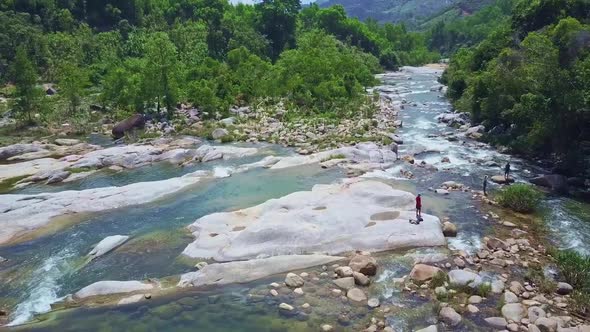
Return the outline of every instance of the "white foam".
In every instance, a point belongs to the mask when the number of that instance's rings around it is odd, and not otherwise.
[[[29,294],[28,298],[24,301],[18,304],[15,311],[12,315],[13,319],[7,326],[15,326],[25,323],[31,319],[34,315],[49,312],[52,304],[62,299],[58,294],[61,287],[58,281],[73,270],[73,266],[69,264],[69,260],[75,254],[66,248],[56,255],[49,258],[38,269],[34,271],[28,284],[27,290]]]
[[[215,166],[213,170],[213,176],[216,178],[226,178],[231,176],[234,171],[235,170],[231,167],[221,166]]]

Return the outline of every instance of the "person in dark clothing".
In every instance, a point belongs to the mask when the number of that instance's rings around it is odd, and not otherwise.
[[[483,192],[484,196],[487,196],[487,187],[488,181],[488,177],[487,174],[484,178],[483,185]]]
[[[504,174],[506,182],[508,182],[509,177],[511,169],[510,161],[509,163],[508,161],[504,168]]]
[[[421,213],[422,203],[421,198],[421,194],[418,194],[416,197],[416,217],[418,222],[422,220]]]

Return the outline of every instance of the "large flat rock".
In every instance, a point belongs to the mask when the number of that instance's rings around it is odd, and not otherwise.
[[[80,290],[73,295],[77,299],[84,299],[95,296],[103,296],[117,294],[128,293],[151,290],[154,288],[154,285],[148,283],[144,283],[139,281],[99,281],[85,287]]]
[[[225,263],[211,264],[206,266],[199,271],[187,273],[182,275],[178,287],[185,287],[216,286],[234,283],[242,283],[252,281],[273,275],[320,265],[326,264],[344,259],[343,257],[319,255],[291,255],[287,256],[278,256],[262,259],[256,259],[245,261],[240,261]]]
[[[198,182],[205,177],[211,176],[209,172],[199,171],[184,176],[160,181],[136,183],[120,187],[110,187],[91,189],[79,191],[66,191],[54,193],[48,193],[33,195],[3,195],[0,201],[0,244],[15,240],[48,225],[55,217],[80,213],[97,212],[135,205],[143,204],[157,200],[186,188]]]
[[[354,250],[379,251],[413,247],[438,246],[446,244],[441,225],[437,217],[423,214],[424,221],[417,226],[408,222],[415,217],[414,206],[414,194],[394,189],[388,185],[380,182],[356,179],[333,185],[315,185],[311,191],[297,192],[278,199],[273,199],[257,206],[232,212],[216,213],[200,218],[189,227],[196,239],[182,251],[186,256],[226,261],[242,260],[282,255],[308,254],[312,253],[332,255]]]

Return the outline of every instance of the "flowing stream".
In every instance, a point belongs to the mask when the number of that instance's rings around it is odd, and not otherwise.
[[[49,311],[52,303],[84,286],[100,280],[128,280],[165,277],[191,271],[191,266],[178,257],[192,238],[185,229],[186,225],[207,214],[252,206],[296,191],[309,190],[314,184],[335,182],[346,176],[339,168],[325,170],[315,165],[281,170],[256,169],[201,183],[172,197],[149,204],[96,214],[73,226],[35,240],[8,247],[0,247],[0,256],[10,258],[9,263],[0,268],[0,301],[14,308],[11,325],[23,324],[37,318],[46,322],[20,327],[27,329],[74,331],[109,330],[144,331],[148,330],[257,331],[306,331],[322,321],[280,317],[276,312],[276,305],[268,300],[253,300],[246,295],[250,290],[278,279],[225,287],[221,290],[189,291],[135,306],[78,309],[40,315]],[[475,207],[470,192],[454,192],[444,197],[431,191],[450,179],[479,190],[484,175],[501,174],[501,166],[510,159],[517,181],[524,181],[540,170],[520,159],[501,154],[486,145],[465,138],[461,132],[438,122],[436,116],[451,109],[448,101],[442,97],[437,80],[442,71],[428,68],[406,68],[401,72],[379,75],[383,84],[374,89],[384,96],[406,102],[400,114],[404,126],[398,132],[405,141],[400,147],[400,155],[414,155],[418,165],[422,160],[440,170],[432,171],[400,161],[391,169],[368,173],[365,177],[379,178],[401,189],[423,194],[424,212],[451,219],[460,228],[459,236],[449,242],[449,248],[473,251],[480,246],[480,240],[494,225]],[[385,267],[372,288],[385,302],[397,305],[400,309],[388,323],[398,331],[408,331],[427,322],[435,322],[430,303],[407,298],[395,287],[394,280],[408,274],[413,262],[412,255],[436,255],[441,249],[419,249],[411,252],[389,253],[383,259]],[[24,188],[18,193],[36,193],[86,189],[171,178],[201,169],[213,169],[219,171],[260,160],[264,156],[258,155],[237,160],[210,163],[184,168],[160,164],[120,173],[98,172],[81,181],[54,186],[36,185]],[[570,212],[570,201],[561,197],[549,196],[545,205],[550,238],[560,247],[590,253],[590,223]],[[116,234],[131,235],[131,240],[121,248],[89,264],[84,264],[84,256],[104,237]],[[291,155],[291,150],[273,146],[263,146],[263,155]],[[408,180],[401,176],[401,170],[411,171],[415,178]],[[443,162],[443,157],[448,157],[451,162]],[[497,187],[490,183],[492,191]]]

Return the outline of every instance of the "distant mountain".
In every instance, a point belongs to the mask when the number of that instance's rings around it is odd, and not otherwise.
[[[442,17],[462,15],[468,15],[495,1],[493,0],[317,0],[316,2],[323,7],[327,7],[339,4],[343,5],[349,15],[357,17],[362,20],[369,18],[373,18],[380,22],[404,23],[411,27],[417,28],[431,20],[436,20]]]

